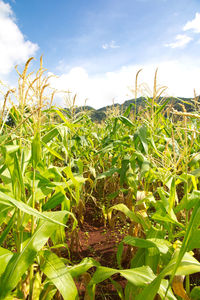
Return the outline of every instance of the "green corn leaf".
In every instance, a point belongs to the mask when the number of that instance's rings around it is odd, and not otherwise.
[[[64,300],[74,300],[78,298],[78,294],[76,286],[70,274],[62,260],[55,254],[49,251],[44,251],[43,254],[43,258],[44,260],[41,266],[41,269],[48,278],[57,288],[63,297]]]
[[[109,278],[113,275],[118,273],[125,278],[135,287],[143,287],[151,285],[154,281],[156,277],[149,266],[144,266],[136,268],[124,270],[120,270],[99,266],[101,267],[97,267],[97,269],[88,285],[88,289],[89,295],[93,297],[94,295],[94,289],[95,285]],[[166,281],[161,281],[161,279],[158,285],[158,290],[160,286],[159,295],[160,294],[162,295],[166,292],[167,286],[167,285]],[[170,289],[168,292],[169,299],[175,299]],[[146,299],[151,300],[149,299],[154,299],[147,296]],[[145,298],[141,298],[139,299],[143,299]]]
[[[116,290],[121,300],[125,300],[123,292],[123,288],[122,288],[121,284],[120,284],[116,281],[115,281],[110,278],[111,283],[112,283]]]
[[[162,279],[161,282],[160,287],[158,291],[159,296],[160,294],[161,299],[164,299],[168,286],[168,280]],[[167,299],[170,300],[177,300],[177,299],[174,295],[171,288],[170,287],[167,293]]]
[[[6,227],[0,236],[0,245],[2,245],[2,244],[6,238],[8,234],[9,233],[11,228],[13,227],[11,226],[14,226],[15,217],[15,213],[13,213],[13,215],[10,219]]]
[[[127,279],[127,280],[133,284],[133,285],[142,287],[143,286],[150,283],[155,276],[149,266],[143,266],[138,268],[126,270],[120,270],[120,275]]]
[[[97,267],[97,269],[92,278],[89,284],[89,286],[95,285],[107,279],[113,275],[117,273],[118,273],[125,278],[130,282],[136,286],[138,286],[142,287],[151,282],[155,277],[155,276],[152,271],[148,266],[144,266],[137,268],[130,269],[124,270],[120,270],[99,266],[101,267]]]
[[[91,268],[95,266],[95,267],[99,267],[100,265],[99,263],[92,258],[87,258],[89,257],[85,258],[80,262],[80,263],[73,266],[68,266],[67,269],[69,273],[70,273],[73,278],[76,277],[77,277],[86,272]]]
[[[197,286],[193,288],[191,292],[190,296],[192,300],[199,300],[200,298],[200,287],[198,286]]]
[[[20,151],[22,152],[21,155],[21,172],[23,177],[25,173],[25,171],[28,165],[31,158],[31,150],[27,149],[28,148],[24,148]]]
[[[147,133],[147,127],[145,125],[141,125],[143,126],[139,127],[137,131],[138,131],[138,136],[141,142],[144,149],[145,154],[148,154],[148,148]]]
[[[163,110],[170,100],[170,98],[169,98],[167,99],[166,99],[162,105],[155,111],[155,115],[157,115]]]
[[[174,176],[171,182],[171,185],[169,198],[168,202],[169,200],[169,206],[168,211],[169,215],[170,213],[174,207],[175,203],[176,195],[176,190],[175,179]]]
[[[145,299],[152,300],[154,299],[160,287],[162,279],[160,278],[162,277],[157,276],[156,279],[155,279],[145,288],[144,289],[137,297],[136,295],[136,300],[141,300]]]
[[[4,248],[0,247],[0,267],[1,265],[0,272],[0,278],[1,276],[5,270],[7,265],[11,258],[12,258],[13,254],[12,252]]]
[[[2,147],[2,151],[4,154],[5,159],[7,154],[9,155],[15,153],[19,150],[19,146],[17,145],[7,145]]]
[[[8,206],[17,208],[26,213],[33,216],[38,218],[44,220],[63,226],[63,223],[61,223],[57,220],[55,219],[51,219],[49,214],[40,213],[40,212],[33,208],[32,208],[24,203],[16,200],[7,195],[2,192],[0,192],[0,203],[1,203]],[[76,224],[76,220],[73,214],[69,212],[64,212],[67,214],[71,216],[75,221]]]
[[[97,181],[97,180],[112,176],[113,174],[119,171],[119,169],[117,168],[113,168],[109,169],[109,170],[99,174],[98,175],[95,180]]]
[[[59,192],[55,194],[44,204],[42,208],[43,208],[43,211],[49,210],[54,208],[58,205],[62,203],[66,198],[66,197],[60,190]]]
[[[139,248],[134,256],[131,261],[131,268],[137,268],[142,266],[145,265],[145,249],[143,248]]]
[[[147,248],[156,247],[157,249],[157,245],[151,241],[149,240],[147,240],[140,238],[130,236],[126,236],[123,240],[123,243],[125,243],[132,246],[140,248]]]
[[[129,209],[125,204],[119,204],[112,206],[108,211],[108,216],[110,220],[112,216],[112,212],[113,210],[117,210],[122,212],[128,217],[132,220],[131,221],[138,223],[140,223],[140,220],[139,219],[134,212]]]
[[[122,242],[127,244],[130,245],[140,248],[150,248],[154,247],[157,248],[160,253],[165,254],[168,252],[170,247],[172,246],[171,243],[166,240],[162,239],[155,238],[145,239],[135,237],[131,236],[126,236],[123,240]]]
[[[185,229],[185,226],[181,223],[176,220],[170,216],[168,215],[163,216],[158,213],[155,213],[152,217],[153,220],[165,222],[166,224],[169,223],[173,224],[180,227],[181,228]]]
[[[159,240],[157,240],[157,243],[154,243],[153,240],[147,240],[130,236],[128,236],[124,238],[123,243],[125,243],[132,246],[140,248],[144,248],[146,249],[145,254],[145,265],[147,265],[155,272],[156,272],[159,260],[160,254],[160,250],[157,245],[159,245]],[[166,253],[168,251],[168,247],[166,252],[166,249],[165,250]]]
[[[171,279],[165,291],[165,295],[170,291],[169,286],[175,275],[187,275],[195,273],[200,272],[200,264],[191,254],[187,253],[186,252],[177,268],[177,260],[179,256],[179,251],[177,251],[172,259],[169,263],[162,271],[149,285],[145,287],[141,294],[137,296],[136,300],[140,300],[144,299],[144,297],[149,300],[153,300],[155,296],[159,290],[161,283],[164,277],[168,275],[171,275]],[[174,272],[175,268],[176,270],[174,275]]]
[[[58,152],[53,149],[43,142],[42,141],[42,145],[54,156],[63,161],[64,159]]]
[[[195,273],[200,272],[200,263],[188,252],[186,252],[183,257],[176,270],[176,275],[187,275]],[[175,268],[177,264],[177,260],[180,254],[179,250],[175,252],[175,254],[172,259],[169,263],[163,270],[161,274],[163,275],[161,276],[172,275],[173,275],[174,271],[174,266]]]
[[[177,275],[177,270],[182,262],[182,260],[189,247],[190,243],[191,240],[194,233],[197,229],[200,223],[200,201],[198,200],[193,210],[191,218],[186,231],[183,242],[179,252],[177,256],[176,262],[174,265],[173,270],[171,276],[169,285],[171,285],[172,282],[175,275],[176,273]],[[188,271],[192,270],[192,269],[191,265]],[[200,271],[195,271],[198,272]]]
[[[116,256],[119,269],[120,268],[122,268],[121,263],[121,261],[123,253],[123,242],[121,242],[118,244],[117,251],[117,255]]]
[[[141,215],[130,210],[126,205],[122,204],[118,204],[113,206],[108,210],[108,218],[111,219],[113,210],[117,210],[122,212],[128,217],[129,217],[132,222],[140,223],[143,227],[145,230],[149,229],[150,224],[148,220],[144,220],[146,219]]]
[[[37,166],[40,161],[41,157],[41,147],[40,138],[40,134],[41,133],[37,132],[34,137],[32,143],[32,162],[33,168],[36,168]]]
[[[135,128],[134,124],[126,117],[124,116],[120,116],[119,119],[123,124],[131,128]]]
[[[65,127],[66,125],[71,131],[71,132],[75,133],[74,128],[80,127],[80,124],[76,124],[70,123],[61,111],[57,110],[55,110],[55,111],[63,121],[65,123]]]
[[[4,222],[7,215],[10,210],[12,210],[12,208],[11,208],[6,205],[0,203],[0,225]]]
[[[193,234],[191,236],[190,240],[188,244],[187,250],[189,251],[195,249],[196,247],[196,249],[200,248],[200,229],[196,229],[198,230],[194,230]]]
[[[40,296],[40,300],[53,300],[55,295],[57,291],[57,290],[53,284],[51,285],[47,283],[44,287],[44,288]]]
[[[2,151],[4,155],[4,162],[7,167],[9,171],[12,184],[12,191],[15,196],[18,199],[20,197],[22,201],[25,201],[25,189],[22,172],[22,169],[19,163],[19,159],[17,153],[19,149],[19,146],[13,145],[8,145],[10,146],[6,146],[2,147]]]
[[[199,200],[200,196],[200,191],[194,190],[193,189],[192,193],[189,194],[187,198],[186,195],[183,197],[179,205],[177,205],[175,209],[174,208],[175,212],[176,213],[184,209],[189,210],[193,208]]]
[[[198,168],[194,170],[191,172],[192,175],[196,177],[200,177],[200,168]]]
[[[9,294],[16,286],[24,273],[28,270],[29,266],[33,264],[37,254],[42,248],[46,243],[55,230],[55,223],[46,221],[42,220],[38,225],[33,235],[26,242],[21,252],[13,254],[12,258],[10,259],[4,272],[0,278],[0,299],[5,299],[5,296]],[[67,212],[63,211],[57,212],[45,213],[49,220],[54,220],[56,223],[63,224]]]
[[[127,108],[123,115],[124,117],[128,117],[133,106],[135,106],[134,102],[133,104],[132,102]],[[136,109],[136,108],[135,107],[135,109]]]
[[[55,128],[54,128],[49,131],[46,131],[48,132],[44,135],[43,136],[41,140],[42,142],[46,144],[51,141],[52,141],[54,137],[58,135],[58,130],[56,126]],[[60,126],[61,125],[57,126],[60,127]]]

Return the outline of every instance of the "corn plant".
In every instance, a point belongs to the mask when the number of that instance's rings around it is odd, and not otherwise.
[[[161,97],[166,87],[157,88],[157,70],[155,75],[152,95],[147,97],[140,109],[137,105],[138,81],[139,70],[136,76],[134,96],[136,100],[124,112],[112,108],[108,113],[104,124],[93,123],[86,111],[76,113],[75,100],[67,110],[54,107],[52,102],[56,92],[50,88],[41,57],[39,70],[35,73],[28,71],[33,58],[30,58],[21,73],[17,70],[19,76],[18,87],[5,92],[0,120],[0,227],[0,299],[58,299],[61,295],[63,299],[79,299],[79,292],[75,283],[80,275],[85,274],[85,299],[95,299],[95,286],[109,278],[121,299],[183,299],[198,298],[199,288],[191,290],[190,275],[200,271],[200,264],[195,257],[196,251],[200,246],[199,239],[199,195],[200,160],[199,147],[199,105],[197,97],[187,103],[180,100],[179,104],[180,110],[175,110],[170,98]],[[84,223],[84,210],[91,204],[101,209],[104,226],[115,227],[116,220],[129,225],[129,234],[119,243],[116,258],[118,268],[109,268],[88,257],[74,264],[71,255],[74,239],[78,250],[78,230]],[[112,276],[118,274],[126,279],[126,285],[124,289]],[[63,256],[63,249],[68,255]],[[190,106],[190,111],[185,109]]]

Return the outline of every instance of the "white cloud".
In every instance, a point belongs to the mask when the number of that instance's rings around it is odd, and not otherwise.
[[[175,48],[182,48],[184,47],[194,39],[192,37],[185,34],[178,34],[177,36],[176,34],[175,40],[174,42],[165,44],[166,47]],[[200,33],[200,13],[197,12],[195,15],[195,17],[193,20],[189,21],[183,26],[182,30],[185,31],[191,30],[195,33]],[[198,44],[198,41],[197,42]]]
[[[12,10],[10,5],[0,0],[0,74],[8,74],[13,68],[17,64],[23,63],[38,50],[38,45],[33,43],[30,41],[25,39],[22,33],[18,27],[15,21]]]
[[[97,75],[89,75],[85,69],[79,67],[71,69],[71,71],[62,75],[58,78],[51,78],[51,85],[58,90],[68,90],[72,92],[72,95],[77,93],[77,98],[76,105],[85,105],[85,99],[87,99],[87,105],[97,108],[112,104],[113,98],[115,103],[122,103],[126,100],[134,97],[130,91],[129,87],[134,88],[136,72],[141,68],[143,69],[139,76],[138,83],[140,84],[144,82],[152,89],[153,87],[154,73],[157,66],[158,66],[158,83],[163,86],[163,85],[168,87],[168,95],[174,96],[193,97],[193,90],[195,87],[198,94],[200,91],[199,74],[200,62],[193,64],[185,59],[182,61],[166,61],[162,62],[157,65],[151,64],[143,65],[131,65],[121,68],[114,72],[109,72]],[[66,106],[61,95],[57,100],[57,104]]]
[[[200,33],[200,13],[197,12],[194,19],[192,21],[188,21],[183,28],[184,31],[191,30],[192,30],[196,33]]]
[[[192,39],[192,38],[186,35],[182,34],[178,34],[177,36],[176,34],[175,40],[174,42],[165,44],[166,47],[175,48],[182,48],[186,46]]]
[[[115,43],[117,42],[113,40],[109,43],[106,43],[102,45],[102,48],[105,50],[109,49],[113,49],[120,48],[120,46]]]

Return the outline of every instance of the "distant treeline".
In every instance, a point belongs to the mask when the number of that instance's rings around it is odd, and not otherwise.
[[[148,100],[144,97],[140,97],[135,100],[136,99],[131,99],[126,101],[122,104],[115,104],[108,106],[103,107],[99,109],[94,109],[94,108],[90,106],[85,106],[77,107],[73,110],[75,114],[83,112],[88,112],[93,122],[100,122],[105,120],[107,115],[107,112],[111,112],[116,109],[122,114],[123,114],[130,105],[131,104],[133,104],[131,111],[134,112],[136,108],[136,113],[141,109],[145,107],[147,103]],[[168,105],[171,105],[174,109],[178,111],[183,110],[182,106],[183,104],[187,112],[189,112],[194,111],[195,105],[195,101],[196,100],[198,104],[199,98],[199,96],[194,100],[195,99],[181,97],[179,98],[169,97],[169,100]],[[159,98],[157,102],[162,101],[163,98]],[[70,110],[66,108],[64,110],[68,111]],[[136,103],[136,107],[135,109],[135,105]]]
[[[103,107],[99,109],[95,109],[90,106],[85,106],[69,108],[65,108],[61,111],[70,117],[74,114],[74,115],[87,113],[90,117],[93,122],[100,123],[105,120],[107,116],[111,114],[115,115],[120,114],[122,115],[128,108],[131,104],[130,114],[134,114],[136,108],[136,115],[140,111],[151,106],[151,98],[140,97],[136,99],[127,100],[122,104],[115,104],[108,106]],[[199,96],[194,99],[190,98],[172,98],[174,97],[167,98],[167,104],[170,109],[174,109],[178,111],[183,111],[184,108],[188,112],[197,111],[200,107]],[[13,107],[10,111],[9,115],[7,117],[6,124],[11,127],[14,127],[17,119],[18,118],[17,114],[17,110]],[[162,106],[163,98],[160,98],[155,101],[158,105]],[[26,107],[25,112],[29,113],[29,107]],[[58,117],[57,113],[54,115]]]

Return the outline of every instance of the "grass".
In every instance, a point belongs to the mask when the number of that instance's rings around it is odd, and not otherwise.
[[[66,299],[78,299],[80,292],[75,284],[76,280],[90,274],[86,286],[85,299],[95,299],[95,287],[105,280],[110,279],[118,294],[120,299],[157,299],[158,295],[162,299],[191,299],[199,290],[192,291],[193,286],[190,282],[191,275],[200,271],[200,266],[198,253],[200,233],[199,229],[200,219],[199,187],[200,167],[200,145],[199,132],[200,118],[198,97],[186,104],[191,106],[190,112],[186,111],[185,102],[180,103],[180,112],[171,108],[170,99],[160,98],[166,87],[158,88],[156,70],[152,97],[146,97],[146,107],[137,110],[132,103],[124,113],[117,111],[107,112],[107,117],[104,123],[100,124],[93,123],[85,111],[75,114],[75,97],[72,106],[67,113],[52,106],[56,91],[50,89],[41,57],[39,71],[35,74],[27,72],[33,58],[29,58],[22,73],[18,71],[19,79],[17,89],[6,92],[1,113],[0,126],[1,130],[0,143],[0,261],[0,299]],[[128,232],[121,243],[119,239],[116,261],[120,268],[114,269],[103,266],[93,259],[86,256],[82,261],[74,263],[71,259],[69,241],[74,245],[78,245],[78,229],[85,221],[89,205],[96,207],[97,220],[104,219],[105,230],[109,226],[117,230],[117,222],[121,224],[121,233]],[[129,247],[131,255],[126,269],[121,268],[124,245]],[[115,274],[119,274],[126,279],[126,287],[122,288],[119,283],[110,277]],[[64,258],[61,250],[64,246],[69,253],[68,259]],[[138,78],[140,71],[136,74],[135,99],[137,98]],[[184,282],[180,279],[182,275],[186,278]]]

